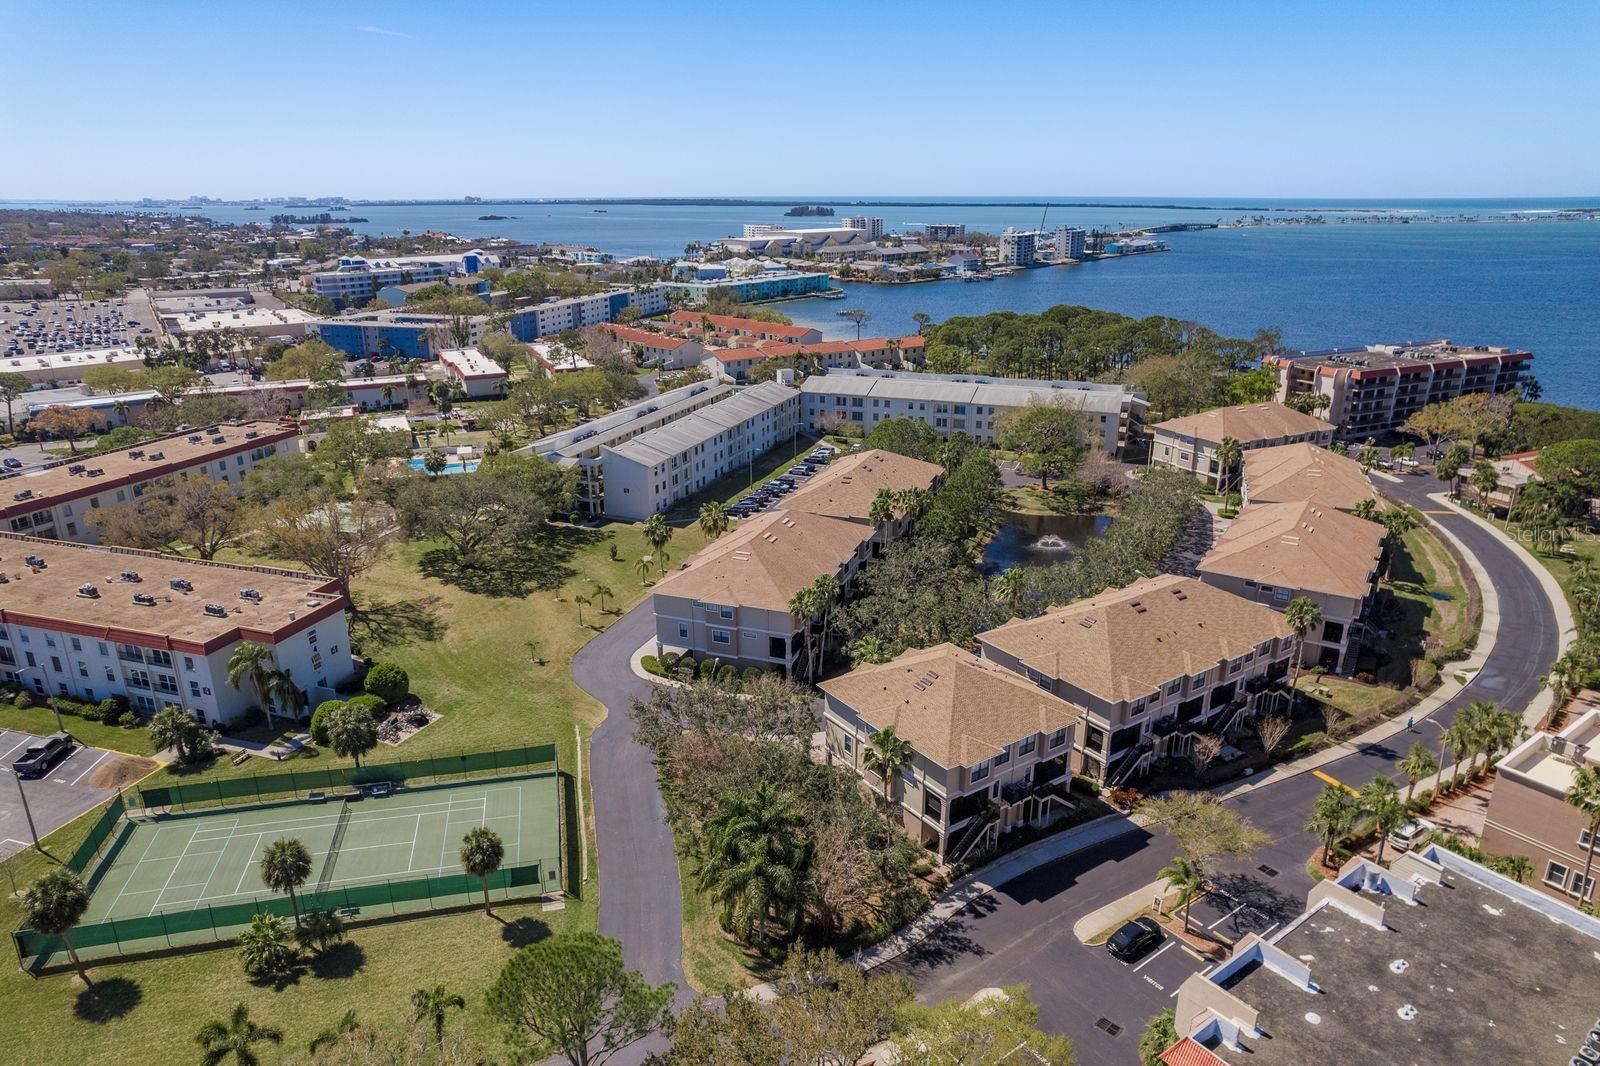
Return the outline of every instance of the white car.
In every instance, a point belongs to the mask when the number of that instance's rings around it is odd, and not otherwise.
[[[1392,460],[1396,463],[1404,467],[1413,468],[1419,466],[1419,462],[1415,459],[1410,457],[1399,457]]]
[[[1397,850],[1406,851],[1423,841],[1429,833],[1437,828],[1435,824],[1423,818],[1412,818],[1394,831],[1389,841]]]

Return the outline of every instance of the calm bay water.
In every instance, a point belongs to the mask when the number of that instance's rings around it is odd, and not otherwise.
[[[1043,222],[1115,229],[1178,222],[1210,222],[1304,211],[1349,218],[1482,216],[1506,221],[1383,223],[1264,227],[1167,234],[1172,252],[1059,268],[1043,268],[983,283],[947,282],[900,286],[846,285],[849,300],[787,302],[783,312],[836,338],[855,335],[836,312],[855,307],[871,313],[867,333],[910,332],[913,312],[925,311],[937,320],[998,310],[1036,311],[1065,302],[1139,315],[1162,314],[1195,321],[1236,336],[1274,325],[1297,348],[1443,336],[1464,343],[1507,344],[1531,349],[1547,400],[1600,408],[1600,222],[1511,222],[1509,213],[1600,206],[1600,200],[1276,201],[1264,199],[1125,201],[1095,198],[1100,207],[1051,207]],[[708,206],[597,204],[482,204],[357,206],[348,213],[370,220],[352,228],[372,234],[441,230],[464,236],[592,245],[619,254],[676,255],[689,243],[737,233],[745,222],[784,221],[784,208],[806,197],[759,206]],[[1043,208],[981,203],[959,206],[837,207],[837,214],[866,213],[884,217],[890,229],[905,230],[927,222],[960,222],[988,232],[1040,225]],[[192,212],[231,222],[261,222],[269,213],[221,205]],[[516,216],[503,221],[477,221],[482,213]],[[77,205],[127,211],[125,205]]]

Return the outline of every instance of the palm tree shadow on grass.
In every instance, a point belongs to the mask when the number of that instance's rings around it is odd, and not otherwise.
[[[526,540],[507,549],[471,561],[463,560],[447,546],[430,549],[421,556],[419,567],[423,574],[471,593],[494,597],[521,597],[532,591],[549,591],[562,587],[578,573],[570,562],[582,549],[609,538],[605,532],[572,526],[546,526]]]
[[[361,642],[371,647],[386,647],[439,640],[448,627],[441,614],[439,597],[430,595],[409,599],[386,600],[378,598],[366,599],[354,605],[350,620],[352,631]]]
[[[327,947],[313,955],[309,963],[309,969],[315,977],[326,980],[345,979],[357,976],[365,968],[366,956],[364,950],[357,944],[347,940]]]
[[[98,1024],[105,1024],[125,1016],[133,1011],[142,1000],[142,988],[138,983],[123,977],[114,977],[97,982],[79,993],[74,1004],[74,1016],[81,1020]]]
[[[548,938],[552,934],[549,926],[539,919],[527,916],[523,916],[510,921],[502,920],[501,939],[511,948],[519,950]]]

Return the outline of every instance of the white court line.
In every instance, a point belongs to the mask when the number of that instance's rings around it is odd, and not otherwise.
[[[127,885],[132,881],[134,873],[139,865],[145,860],[142,856],[129,870],[117,895],[106,913],[108,917],[114,915],[118,904],[123,895],[127,890]],[[162,827],[158,827],[146,844],[145,851],[145,856],[157,839]]]
[[[1226,921],[1245,908],[1245,904],[1241,904],[1217,920],[1206,927],[1208,930],[1212,929]]]
[[[407,872],[410,872],[414,863],[416,846],[420,831],[421,816],[418,816],[414,822],[410,853],[408,857],[407,868]]]
[[[224,841],[223,848],[218,851],[212,868],[202,886],[202,891],[194,902],[192,909],[198,909],[206,895],[204,889],[209,886],[212,879],[216,874],[221,858],[227,851],[232,839],[232,831],[230,830],[228,839]],[[237,819],[234,824],[237,826]]]
[[[160,905],[161,899],[165,892],[166,886],[171,884],[172,879],[181,865],[188,852],[189,847],[193,842],[193,833],[183,850],[174,862],[166,882],[151,909],[149,913],[153,914]]]
[[[242,894],[242,887],[255,865],[254,855],[261,842],[261,834],[256,834],[240,878],[236,886],[236,891],[232,895]]]
[[[102,762],[111,755],[111,752],[107,751],[102,753],[101,757],[92,764],[76,778],[70,783],[74,786],[97,767]]]
[[[1158,957],[1177,943],[1177,939],[1173,938],[1167,941],[1163,946],[1143,960],[1143,961],[1133,968],[1132,972],[1137,972]]]
[[[453,796],[445,812],[445,818],[441,834],[441,847],[439,855],[439,867],[442,868],[444,863],[446,847],[448,846],[449,832],[449,826],[453,809]],[[485,807],[487,797],[485,796]]]

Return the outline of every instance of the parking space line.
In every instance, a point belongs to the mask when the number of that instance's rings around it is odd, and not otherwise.
[[[1167,940],[1169,941],[1137,965],[1132,972],[1137,972],[1147,965],[1179,941],[1175,938]]]
[[[12,752],[25,745],[32,738],[26,734],[22,734],[24,739],[10,748],[2,755],[0,755],[0,760],[10,756]]]
[[[1217,920],[1206,927],[1209,930],[1214,929],[1240,911],[1244,909],[1246,905],[1241,903],[1232,910]]]
[[[70,783],[75,786],[86,776],[102,763],[102,762],[112,754],[108,751],[102,753],[99,759],[97,759],[75,779]]]

